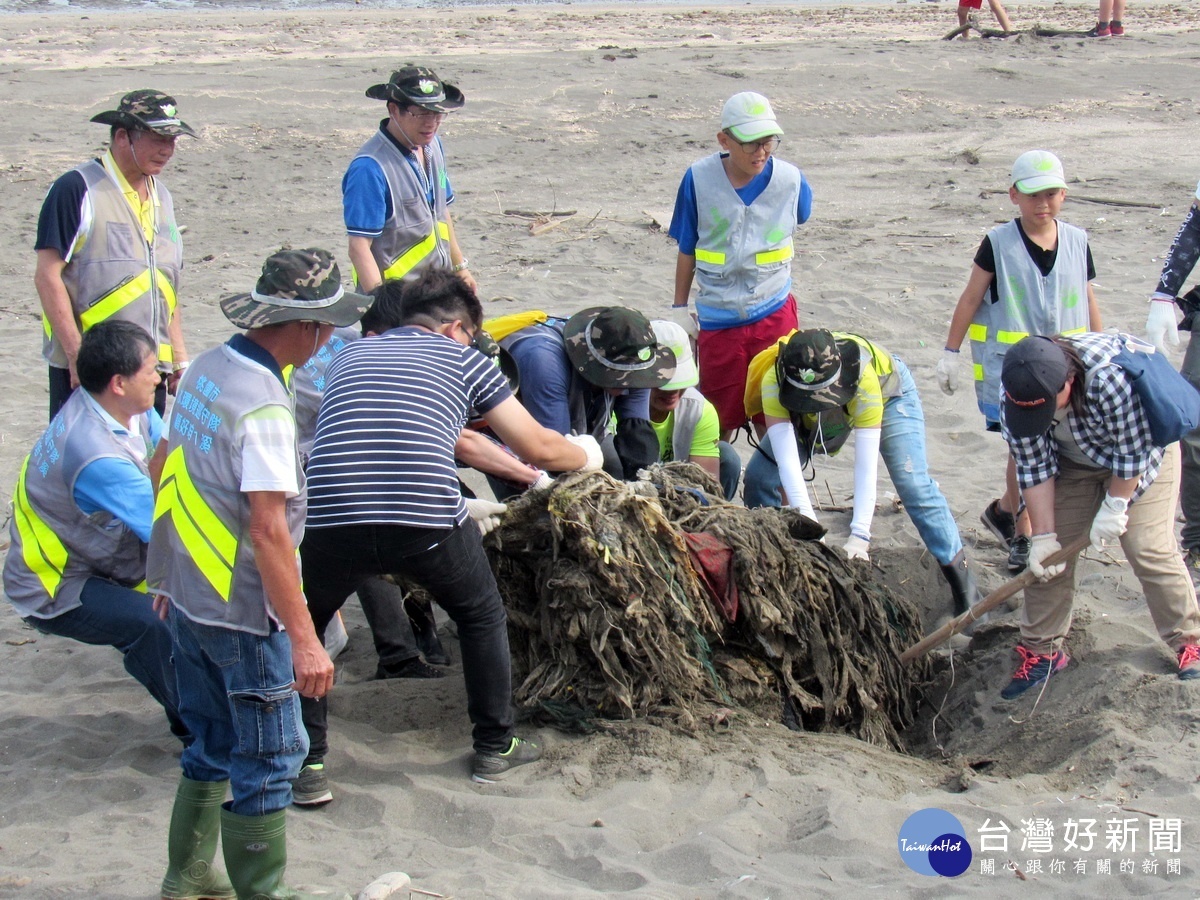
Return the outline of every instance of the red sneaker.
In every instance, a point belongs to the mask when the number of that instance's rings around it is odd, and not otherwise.
[[[1088,37],[1103,38],[1110,37],[1112,32],[1108,23],[1099,23],[1084,35]]]
[[[1178,677],[1182,680],[1191,680],[1200,678],[1200,645],[1192,643],[1184,646],[1177,654],[1178,664]]]
[[[1111,36],[1124,36],[1125,32],[1121,21],[1115,20],[1110,23],[1110,32]]]
[[[1050,676],[1066,667],[1070,660],[1066,651],[1060,650],[1048,655],[1035,654],[1019,643],[1015,649],[1021,657],[1021,662],[1008,685],[1001,692],[1001,698],[1008,700],[1019,696],[1029,689],[1046,681]],[[1200,676],[1200,662],[1198,662],[1197,673],[1195,677]]]

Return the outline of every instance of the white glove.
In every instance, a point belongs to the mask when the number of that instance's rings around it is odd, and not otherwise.
[[[688,305],[683,306],[671,306],[671,320],[683,328],[691,340],[696,340],[698,335],[699,329],[698,318]]]
[[[1105,498],[1093,521],[1089,535],[1092,546],[1101,549],[1105,541],[1116,541],[1127,531],[1128,521],[1127,509],[1129,505],[1127,499],[1105,494]]]
[[[482,499],[469,498],[464,501],[470,516],[478,525],[482,534],[486,535],[499,525],[501,515],[507,511],[507,505]]]
[[[1166,353],[1166,345],[1178,346],[1180,342],[1178,332],[1174,300],[1152,298],[1149,303],[1149,309],[1146,324],[1146,333],[1148,340],[1152,342],[1160,353]]]
[[[549,488],[555,483],[555,479],[547,472],[543,471],[539,471],[538,478],[526,489],[533,490],[543,490]]]
[[[868,551],[870,546],[869,541],[863,539],[853,534],[851,534],[847,539],[843,549],[849,560],[858,560],[869,561]]]
[[[1059,563],[1049,566],[1044,566],[1043,561],[1061,549],[1056,533],[1050,533],[1035,535],[1031,538],[1031,548],[1029,557],[1028,568],[1038,581],[1045,582],[1061,575],[1066,570],[1066,562]]]
[[[939,386],[946,395],[953,395],[958,387],[958,368],[960,352],[946,348],[936,366],[936,372]]]
[[[566,435],[566,440],[584,450],[587,457],[585,463],[576,470],[587,473],[602,470],[604,461],[603,452],[598,442],[590,435]]]

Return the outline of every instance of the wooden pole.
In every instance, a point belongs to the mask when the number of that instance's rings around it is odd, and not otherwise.
[[[948,622],[903,652],[899,658],[902,663],[907,663],[919,658],[933,648],[964,629],[988,612],[1035,581],[1034,575],[1028,570],[994,591],[966,612]],[[1090,537],[1086,534],[1047,558],[1044,564],[1053,565],[1065,561],[1084,550],[1090,542]]]

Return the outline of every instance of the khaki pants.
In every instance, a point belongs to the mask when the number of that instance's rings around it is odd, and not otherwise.
[[[1147,491],[1129,507],[1128,528],[1120,544],[1143,590],[1149,610],[1160,637],[1176,652],[1187,643],[1200,642],[1200,615],[1196,595],[1174,535],[1174,521],[1179,489],[1180,457],[1178,444],[1173,444],[1166,450],[1159,475]],[[1021,627],[1021,643],[1033,652],[1045,655],[1059,647],[1071,624],[1076,558],[1071,558],[1063,575],[1044,583],[1036,582],[1026,588]],[[1111,473],[1107,470],[1086,469],[1060,458],[1060,473],[1055,486],[1055,522],[1059,542],[1064,545],[1088,533],[1104,498]]]

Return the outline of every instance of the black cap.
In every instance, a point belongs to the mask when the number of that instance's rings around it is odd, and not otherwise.
[[[1009,349],[1004,358],[1001,375],[1003,415],[1006,428],[1013,437],[1022,438],[1034,437],[1044,434],[1051,428],[1057,409],[1056,398],[1066,383],[1069,367],[1067,356],[1057,344],[1046,336],[1028,336]]]
[[[404,105],[415,105],[436,112],[448,112],[461,108],[465,102],[464,94],[454,85],[441,81],[431,69],[425,66],[405,65],[393,73],[387,83],[373,85],[366,90],[366,96],[372,99],[392,101]]]

